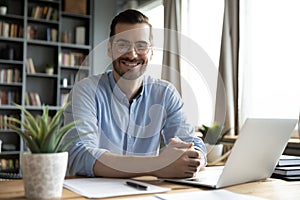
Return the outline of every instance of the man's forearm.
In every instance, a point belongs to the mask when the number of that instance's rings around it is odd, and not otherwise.
[[[158,163],[158,157],[156,156],[125,156],[113,154],[109,152],[104,152],[99,158],[96,162],[94,166],[94,172],[95,176],[112,177],[120,177],[122,178],[140,176],[147,176],[145,175],[155,176],[154,173],[156,166],[155,168],[155,163]]]
[[[190,144],[179,142],[173,142],[169,144],[159,156],[125,156],[113,154],[109,152],[103,153],[96,162],[94,166],[94,176],[113,177],[124,177],[145,176],[145,175],[149,176],[164,177],[173,178],[190,177],[194,176],[196,172],[200,170],[201,158],[199,152],[193,149]]]

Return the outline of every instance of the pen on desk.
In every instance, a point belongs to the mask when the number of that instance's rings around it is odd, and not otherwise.
[[[148,188],[148,186],[146,185],[141,184],[134,182],[130,181],[126,181],[126,184],[129,186],[133,187],[137,189],[143,190],[147,190]]]

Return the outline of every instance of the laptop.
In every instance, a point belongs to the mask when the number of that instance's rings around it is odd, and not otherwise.
[[[221,188],[233,185],[265,179],[271,176],[279,159],[282,154],[295,127],[298,119],[262,119],[248,118],[245,122],[226,162],[225,166],[207,167],[204,170],[197,173],[196,177],[184,179],[163,179],[167,181],[186,184],[198,186],[202,186],[214,188]]]

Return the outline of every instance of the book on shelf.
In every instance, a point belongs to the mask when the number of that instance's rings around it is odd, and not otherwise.
[[[20,71],[19,69],[0,69],[0,83],[15,83],[20,82],[21,78]]]
[[[75,33],[76,33],[75,36],[76,37],[75,40],[76,44],[84,45],[85,43],[85,27],[83,26],[79,26],[74,30],[76,30]]]
[[[300,167],[300,156],[285,155],[281,155],[281,156],[277,164],[277,166],[292,166],[299,165]]]
[[[27,27],[27,38],[28,40],[32,39],[36,39],[37,28],[36,27],[28,26]]]
[[[51,7],[49,7],[46,15],[46,20],[50,20],[53,10],[53,8]]]
[[[0,128],[1,130],[5,130],[9,128],[8,127],[7,124],[16,125],[16,122],[9,119],[12,118],[20,119],[19,115],[11,114],[10,115],[4,114],[5,115],[1,114],[0,115]]]
[[[33,59],[31,58],[27,58],[26,63],[26,69],[28,73],[35,74],[36,73],[35,68],[33,61]]]
[[[11,158],[1,158],[0,161],[1,167],[0,172],[15,172],[19,170],[19,159]]]
[[[27,100],[26,99],[26,96],[25,98],[25,102],[27,105],[26,101],[29,101],[28,102],[30,106],[31,105],[36,106],[41,106],[41,102],[39,94],[35,92],[29,92],[27,99],[28,98],[28,100]]]
[[[31,105],[30,99],[28,93],[29,92],[25,92],[25,105],[27,106]]]
[[[37,107],[38,106],[41,106],[41,102],[40,97],[38,93],[34,93],[35,98],[36,102]]]
[[[19,92],[15,91],[1,91],[0,89],[0,105],[12,105],[13,101],[15,103],[19,103],[20,101],[20,96]]]
[[[23,37],[23,29],[21,25],[14,23],[13,23],[6,21],[0,20],[0,36],[7,37]]]
[[[32,8],[31,14],[30,16],[35,19],[39,19],[52,20],[57,21],[58,19],[58,11],[57,9],[50,6],[36,6]]]
[[[87,56],[82,53],[72,52],[68,53],[62,53],[61,56],[62,65],[67,66],[71,66],[69,67],[76,66],[87,66],[88,62],[87,64],[86,58]]]
[[[9,37],[9,32],[10,24],[6,22],[3,22],[2,25],[2,36],[5,37]]]

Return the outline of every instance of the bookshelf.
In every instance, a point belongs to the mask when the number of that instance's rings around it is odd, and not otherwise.
[[[92,49],[93,40],[92,36],[92,32],[93,15],[92,14],[93,0],[79,0],[81,4],[80,12],[73,7],[70,8],[70,0],[0,0],[0,5],[7,5],[7,13],[4,15],[0,15],[0,124],[4,124],[9,116],[20,116],[21,121],[23,114],[13,106],[13,102],[24,106],[34,114],[41,114],[42,110],[41,105],[49,105],[50,112],[54,114],[65,102],[69,92],[75,82],[91,74],[92,59],[86,59]],[[16,133],[8,129],[4,125],[0,125],[0,140],[2,140],[2,147],[0,155],[0,172],[16,173],[19,172],[20,154],[25,148],[23,142]],[[52,67],[52,72],[45,72],[48,67]],[[84,13],[81,12],[84,7]]]

